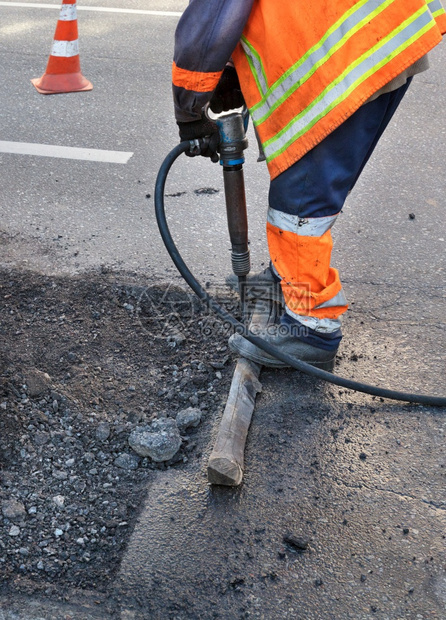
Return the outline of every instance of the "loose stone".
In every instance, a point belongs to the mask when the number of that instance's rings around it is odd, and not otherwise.
[[[109,424],[105,422],[101,422],[97,427],[95,435],[97,440],[103,442],[101,441],[105,441],[109,438],[111,430],[111,429]]]
[[[309,543],[309,539],[306,537],[298,537],[291,533],[286,533],[283,538],[283,541],[291,547],[300,552],[305,551],[308,547]]]
[[[2,503],[2,512],[3,516],[11,520],[21,519],[26,513],[25,506],[20,502],[14,499],[4,500]]]
[[[174,419],[168,418],[160,418],[153,421],[151,425],[135,429],[129,436],[129,445],[136,453],[142,456],[148,456],[156,462],[168,461],[174,456],[181,446],[181,439],[178,427]]]
[[[48,434],[48,433],[41,431],[37,431],[34,436],[34,443],[39,446],[43,446],[43,445],[47,444],[50,438]]]
[[[60,508],[64,507],[64,505],[65,497],[61,495],[57,495],[52,498],[54,503],[55,504]]]
[[[58,480],[65,480],[69,477],[68,476],[67,472],[59,470],[54,470],[52,475],[53,475],[54,478]]]
[[[180,432],[184,432],[187,429],[191,427],[197,427],[201,420],[202,414],[201,410],[196,408],[191,407],[179,411],[176,418],[176,422]]]
[[[114,461],[114,465],[122,469],[131,470],[136,470],[139,465],[139,457],[125,453],[121,453]]]
[[[27,374],[26,378],[27,390],[29,397],[34,397],[38,396],[48,390],[51,384],[51,379],[48,374],[37,369],[30,369]]]

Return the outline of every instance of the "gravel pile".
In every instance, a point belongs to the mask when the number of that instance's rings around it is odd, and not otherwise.
[[[233,374],[224,333],[206,332],[199,311],[181,323],[160,324],[165,309],[160,304],[157,286],[157,319],[149,310],[147,289],[123,287],[112,285],[113,276],[100,274],[60,281],[31,275],[3,273],[0,292],[3,300],[0,327],[2,346],[0,357],[0,418],[2,425],[0,444],[0,574],[14,590],[31,591],[43,589],[48,593],[62,585],[103,589],[114,574],[143,500],[149,490],[152,470],[186,466],[190,459],[200,458],[214,415],[223,409]],[[176,287],[174,299],[184,294]],[[157,335],[150,340],[150,329]],[[142,304],[141,290],[146,291]]]

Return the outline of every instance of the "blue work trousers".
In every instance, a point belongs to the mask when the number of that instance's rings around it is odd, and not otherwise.
[[[348,194],[354,186],[403,97],[410,83],[411,77],[404,85],[394,91],[382,95],[361,107],[335,130],[293,165],[273,180],[270,186],[269,205],[276,210],[303,218],[331,216],[340,212]]]
[[[285,310],[291,318],[320,333],[331,334],[340,328],[339,316],[348,309],[337,270],[330,266],[332,248],[331,229],[346,200],[410,84],[409,79],[406,84],[394,91],[383,94],[360,108],[327,137],[293,165],[273,180],[270,186],[267,233],[271,262],[276,274],[280,277],[285,300]]]

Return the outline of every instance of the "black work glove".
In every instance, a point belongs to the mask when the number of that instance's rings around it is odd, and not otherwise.
[[[239,108],[245,104],[236,70],[233,66],[227,65],[224,70],[210,101],[210,109],[218,115],[222,112]]]
[[[218,129],[215,123],[203,115],[200,120],[189,122],[177,122],[181,141],[197,141],[197,144],[192,144],[188,151],[186,151],[186,156],[193,157],[199,155],[210,158],[213,163],[219,162],[219,156],[217,151],[220,140]]]

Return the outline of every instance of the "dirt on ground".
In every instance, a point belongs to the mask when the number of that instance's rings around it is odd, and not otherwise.
[[[131,273],[110,273],[106,268],[77,277],[46,277],[30,271],[1,270],[0,275],[0,417],[2,427],[0,441],[0,575],[3,592],[62,594],[65,588],[88,588],[103,593],[114,576],[155,469],[184,466],[201,456],[202,438],[215,413],[223,409],[231,381],[234,361],[227,347],[227,329],[201,306],[193,294],[181,286],[145,281]],[[181,431],[181,448],[168,462],[157,462],[134,452],[128,443],[130,432],[161,417],[176,418],[179,411],[192,407],[201,411],[201,424]],[[228,291],[224,302],[229,311],[237,310],[237,298]]]

